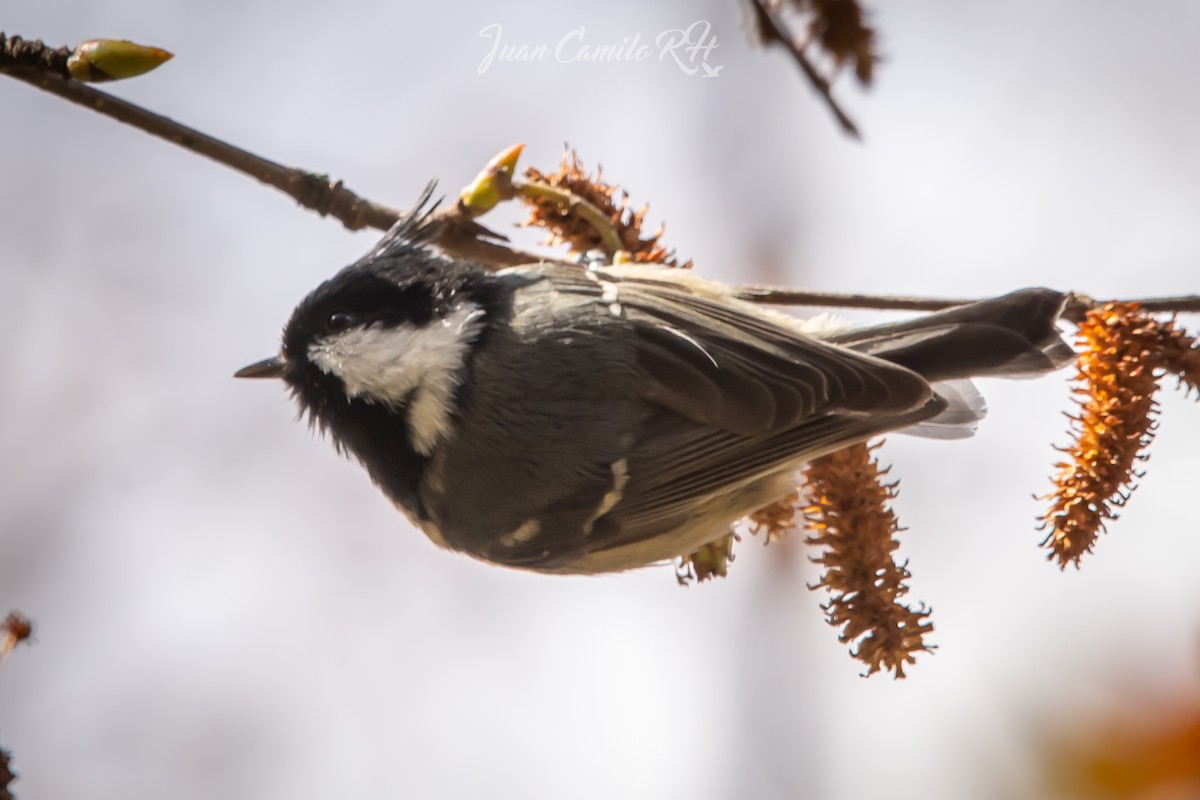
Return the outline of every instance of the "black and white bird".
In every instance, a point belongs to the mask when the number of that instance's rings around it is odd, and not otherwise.
[[[735,298],[733,289],[683,270],[652,266],[583,266],[549,261],[496,271],[439,253],[431,243],[429,213],[413,213],[395,226],[368,255],[320,286],[298,305],[284,331],[281,354],[240,370],[236,376],[283,378],[311,423],[364,465],[372,480],[436,543],[492,563],[554,573],[596,573],[630,569],[683,556],[726,534],[735,521],[793,491],[795,471],[808,460],[885,432],[903,429],[945,438],[968,435],[984,406],[965,378],[1032,375],[1057,369],[1074,356],[1055,328],[1066,297],[1048,289],[1029,289],[903,322],[862,329],[810,333],[795,319]]]

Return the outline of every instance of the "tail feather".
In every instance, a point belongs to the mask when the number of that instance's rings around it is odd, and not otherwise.
[[[975,377],[1020,377],[1037,375],[1058,369],[1074,359],[1074,351],[1061,337],[1056,325],[1067,299],[1065,294],[1047,289],[1024,289],[993,299],[956,307],[909,321],[866,328],[833,336],[830,341],[911,369],[932,382]]]
[[[946,403],[946,408],[929,418],[898,432],[925,438],[944,440],[969,438],[974,435],[980,422],[987,414],[987,403],[972,382],[967,378],[933,383],[934,393]]]

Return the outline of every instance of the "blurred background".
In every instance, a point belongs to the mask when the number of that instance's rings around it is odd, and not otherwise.
[[[1092,773],[1096,754],[1133,752],[1117,733],[1185,730],[1200,708],[1200,522],[1194,505],[1200,407],[1169,390],[1143,485],[1079,572],[1046,563],[1035,524],[1070,409],[1067,377],[982,384],[992,412],[973,441],[940,443],[894,435],[879,456],[894,465],[913,599],[933,605],[935,655],[923,655],[904,681],[861,676],[806,586],[818,577],[799,536],[777,547],[743,540],[728,579],[680,590],[669,566],[605,578],[550,578],[494,568],[439,550],[410,528],[360,471],[299,425],[280,385],[232,381],[233,370],[274,352],[281,327],[302,295],[369,248],[377,233],[350,233],[233,172],[13,80],[0,79],[0,149],[0,613],[17,607],[37,622],[36,640],[0,671],[0,744],[13,751],[20,798],[787,798],[1006,798],[1063,796],[1200,797],[1196,776],[1149,780],[1158,794],[1108,794],[1050,771]],[[413,4],[366,0],[299,6],[281,0],[186,2],[154,0],[11,0],[1,10],[4,30],[58,45],[104,35],[164,46],[178,57],[157,72],[111,91],[275,160],[335,175],[366,196],[404,209],[432,176],[452,197],[496,151],[523,140],[523,163],[553,169],[565,140],[668,224],[665,240],[708,277],[832,290],[962,297],[1043,285],[1117,298],[1196,292],[1200,280],[1199,5],[1184,0],[969,3],[935,0],[872,3],[885,57],[869,94],[842,80],[834,90],[865,133],[862,143],[846,139],[783,51],[751,47],[734,0]],[[506,44],[552,45],[579,28],[586,44],[646,40],[703,19],[712,25],[719,77],[688,76],[671,59],[628,63],[482,63],[491,44],[479,32],[496,23]],[[508,211],[488,220],[503,231],[519,216]],[[1200,748],[1183,735],[1181,764]]]

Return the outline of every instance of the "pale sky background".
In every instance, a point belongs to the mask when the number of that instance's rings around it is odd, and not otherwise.
[[[280,328],[301,296],[370,246],[376,233],[351,234],[237,174],[15,81],[0,79],[0,336],[5,343],[0,423],[0,612],[18,607],[38,623],[36,646],[18,651],[0,673],[0,742],[15,753],[21,798],[693,798],[1027,798],[1040,725],[1063,725],[1127,700],[1200,697],[1200,524],[1194,504],[1200,407],[1169,390],[1146,476],[1129,507],[1078,572],[1046,564],[1034,524],[1070,408],[1064,379],[982,384],[992,411],[974,441],[945,443],[893,437],[881,453],[903,485],[898,507],[914,599],[933,605],[937,655],[921,657],[907,680],[865,679],[823,619],[804,547],[742,542],[728,580],[679,590],[669,566],[604,579],[550,578],[502,570],[439,550],[410,528],[361,472],[299,426],[281,386],[232,381],[232,371],[275,350]],[[887,60],[868,95],[842,81],[837,91],[866,134],[863,144],[844,139],[784,53],[750,48],[735,2],[334,3],[4,0],[0,28],[57,44],[108,35],[157,44],[178,54],[164,69],[111,91],[279,161],[329,173],[376,200],[405,208],[432,176],[452,195],[500,148],[526,141],[523,163],[552,168],[566,140],[667,222],[667,241],[712,278],[915,295],[982,296],[1038,284],[1114,297],[1193,293],[1200,287],[1200,5],[1182,0],[1143,2],[873,2]],[[700,19],[712,23],[718,79],[686,76],[673,62],[495,64],[482,75],[483,27],[498,22],[508,43],[553,43],[582,25],[588,43],[652,38]]]

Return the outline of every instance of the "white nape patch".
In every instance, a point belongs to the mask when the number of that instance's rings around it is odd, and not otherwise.
[[[483,310],[475,304],[464,303],[454,307],[447,316],[423,326],[404,323],[393,328],[377,324],[353,328],[319,339],[309,346],[308,358],[322,370],[341,379],[349,397],[394,406],[409,398],[408,417],[412,445],[418,453],[428,456],[448,431],[455,392],[461,380],[468,349],[482,330]]]
[[[602,498],[596,509],[592,513],[584,524],[584,534],[590,534],[596,520],[613,509],[620,501],[623,496],[623,492],[629,478],[627,460],[622,458],[610,465],[610,470],[612,474],[612,482],[611,487]]]

